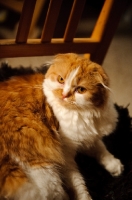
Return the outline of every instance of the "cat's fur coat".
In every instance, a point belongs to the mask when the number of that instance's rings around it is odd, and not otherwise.
[[[69,199],[63,187],[63,184],[74,192],[74,198],[78,200],[89,200],[91,199],[84,182],[83,178],[78,169],[74,159],[77,151],[83,151],[97,158],[100,164],[114,176],[120,175],[123,169],[121,162],[108,152],[101,139],[104,135],[108,135],[115,129],[118,117],[115,109],[109,94],[109,81],[108,77],[101,66],[75,54],[61,54],[56,56],[45,76],[41,74],[37,74],[25,76],[14,77],[7,81],[0,83],[0,173],[0,195],[9,199],[13,198],[16,200],[27,200],[31,199],[36,200],[51,200],[53,199],[58,200]]]

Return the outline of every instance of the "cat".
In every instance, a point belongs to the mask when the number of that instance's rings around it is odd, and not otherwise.
[[[95,157],[102,166],[113,176],[117,176],[121,174],[123,170],[123,166],[119,159],[115,158],[106,148],[102,140],[103,136],[107,136],[115,130],[118,119],[118,115],[110,96],[109,79],[103,68],[99,65],[85,58],[73,53],[57,54],[45,75],[38,73],[16,77],[13,77],[6,81],[0,83],[0,105],[1,109],[0,114],[0,196],[10,199],[19,200],[27,200],[31,199],[36,200],[67,200],[70,198],[67,191],[72,191],[73,195],[72,199],[81,200],[91,200],[91,197],[85,185],[85,181],[79,171],[75,160],[76,152],[81,151]]]

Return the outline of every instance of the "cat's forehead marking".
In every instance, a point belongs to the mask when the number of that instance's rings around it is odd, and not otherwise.
[[[70,91],[71,85],[73,80],[77,74],[79,69],[79,67],[77,67],[77,68],[71,71],[69,75],[66,79],[63,91],[63,95],[65,95]]]

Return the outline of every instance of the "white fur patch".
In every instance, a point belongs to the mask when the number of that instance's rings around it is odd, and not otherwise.
[[[27,176],[29,181],[30,182],[27,182],[18,190],[14,196],[14,200],[30,200],[28,199],[37,200],[53,200],[51,199],[58,200],[68,200],[68,197],[64,190],[62,186],[62,181],[59,175],[59,173],[57,169],[53,166],[42,167],[34,168],[21,162],[19,158],[12,155],[12,158],[20,165]]]
[[[43,88],[45,84],[46,88],[47,86],[50,91],[51,91],[60,87],[60,84],[56,81],[57,82],[50,80],[52,79],[45,79],[43,84]]]
[[[27,182],[28,183],[26,183],[23,185],[22,186],[16,193],[13,198],[15,200],[31,200],[29,199],[36,200],[41,200],[42,198],[40,195],[39,191],[35,184]]]
[[[66,80],[63,91],[63,95],[65,95],[70,91],[72,82],[76,75],[78,71],[79,67],[77,68],[72,71],[71,72],[69,75],[69,76]]]
[[[55,169],[55,166],[49,166],[47,167],[42,168],[38,168],[32,169],[34,168],[29,168],[27,171],[27,175],[32,182],[32,183],[36,185],[40,194],[42,200],[53,200],[51,199],[58,200],[68,200],[67,195],[64,190],[62,186],[62,182],[59,176],[59,172]]]
[[[75,95],[76,104],[80,107],[88,107],[89,105],[89,108],[91,104],[92,105],[91,101],[86,100],[84,94],[81,94],[76,92]]]

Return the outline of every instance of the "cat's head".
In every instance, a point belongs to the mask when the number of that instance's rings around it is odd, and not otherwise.
[[[89,107],[103,107],[107,101],[109,92],[108,90],[109,84],[109,80],[107,75],[101,66],[85,58],[72,53],[67,53],[69,54],[58,54],[55,58],[53,62],[47,72],[45,78],[45,82],[47,90],[51,91],[55,95],[54,96],[60,103],[66,107],[73,108],[81,108],[85,109]]]

